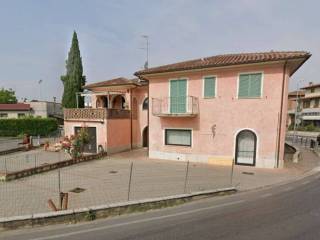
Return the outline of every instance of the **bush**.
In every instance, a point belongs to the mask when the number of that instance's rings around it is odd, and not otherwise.
[[[317,129],[313,124],[309,124],[304,127],[305,131],[315,131]]]
[[[35,136],[39,135],[42,136],[47,136],[52,133],[56,131],[58,128],[58,124],[56,119],[52,118],[43,118],[25,117],[27,118],[11,119],[0,119],[0,136],[18,136],[23,134],[27,134]]]

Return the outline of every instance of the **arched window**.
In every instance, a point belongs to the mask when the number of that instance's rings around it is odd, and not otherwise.
[[[142,110],[147,110],[149,106],[149,101],[148,97],[144,99],[142,108],[144,109]]]

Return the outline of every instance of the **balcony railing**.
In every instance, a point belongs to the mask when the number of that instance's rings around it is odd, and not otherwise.
[[[183,96],[179,97],[165,97],[160,99],[158,98],[153,98],[152,101],[152,114],[156,116],[163,117],[193,117],[197,115],[199,109],[198,98],[191,96]]]
[[[130,118],[130,110],[116,109],[96,108],[73,108],[69,109],[65,109],[64,112],[64,118],[65,120],[69,120],[78,121],[76,120],[85,121],[104,121],[107,119],[123,119]]]

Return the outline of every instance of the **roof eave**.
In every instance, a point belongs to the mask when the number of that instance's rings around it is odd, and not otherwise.
[[[184,69],[163,71],[148,73],[141,73],[137,72],[133,74],[141,79],[148,81],[149,79],[145,77],[156,75],[159,75],[171,73],[187,72],[196,71],[200,71],[204,69],[208,69],[225,68],[230,68],[234,66],[238,67],[250,65],[259,65],[266,64],[283,63],[286,61],[284,60],[275,60],[275,61],[255,62],[247,63],[243,63],[223,65],[205,66],[193,68]]]
[[[304,59],[304,61],[295,69],[294,70],[291,74],[291,75],[295,73],[294,72],[298,70],[300,66],[304,64],[304,62],[308,60],[311,56],[311,55],[312,54],[308,53],[304,56],[287,58],[289,57],[284,58],[280,58],[276,60],[266,61],[252,61],[244,63],[223,64],[218,64],[203,66],[190,67],[184,68],[180,68],[167,70],[151,71],[149,74],[148,72],[144,73],[143,71],[144,70],[135,72],[134,75],[142,79],[146,80],[143,76],[158,74],[162,74],[176,72],[190,71],[215,68],[225,67],[229,67],[243,65],[259,64],[263,64],[270,63],[287,61],[300,59]]]
[[[291,72],[289,76],[292,76],[305,62],[313,55],[309,53],[304,57],[300,58],[295,58],[298,59],[303,59],[303,61]],[[291,60],[293,59],[290,59],[287,61]]]

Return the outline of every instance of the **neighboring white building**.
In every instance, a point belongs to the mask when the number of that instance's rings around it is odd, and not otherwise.
[[[30,115],[31,115],[31,108],[30,104],[21,103],[17,103],[15,104],[0,104],[0,119],[7,118],[17,118],[24,117]]]
[[[49,117],[53,117],[61,119],[63,119],[63,111],[61,103],[52,102],[44,101],[31,101],[26,104],[30,104],[30,105],[32,109],[31,114],[34,116],[39,116],[45,118]]]
[[[59,120],[63,121],[63,114],[62,105],[59,103],[43,101],[33,101],[26,103],[4,104],[0,104],[0,118],[17,118],[29,116],[40,117],[44,118],[51,117],[56,118]]]

